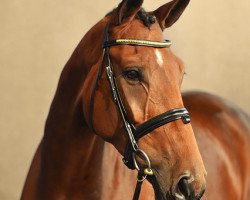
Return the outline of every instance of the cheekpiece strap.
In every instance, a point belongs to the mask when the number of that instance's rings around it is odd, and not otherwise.
[[[171,45],[171,41],[167,40],[166,40],[162,42],[146,40],[134,39],[114,39],[116,40],[105,41],[103,44],[103,48],[110,47],[110,46],[123,45],[143,46],[158,48],[169,48]]]

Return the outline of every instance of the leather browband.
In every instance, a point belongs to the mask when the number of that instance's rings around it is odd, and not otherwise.
[[[129,45],[140,46],[144,46],[158,48],[169,48],[171,45],[171,41],[167,40],[163,42],[153,41],[148,40],[130,39],[117,39],[113,40],[105,41],[103,44],[103,48],[104,48],[117,45]]]

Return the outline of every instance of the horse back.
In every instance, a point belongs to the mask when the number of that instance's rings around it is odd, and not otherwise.
[[[190,113],[192,125],[203,160],[207,170],[207,190],[206,195],[208,199],[214,199],[218,200],[222,199],[233,200],[240,199],[245,200],[249,198],[250,192],[250,119],[249,115],[231,103],[217,96],[206,93],[198,92],[188,92],[183,94],[184,104]]]

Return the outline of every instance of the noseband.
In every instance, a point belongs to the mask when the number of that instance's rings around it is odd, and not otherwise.
[[[171,41],[167,40],[163,42],[144,40],[136,39],[121,39],[109,40],[109,35],[108,26],[106,26],[105,31],[105,36],[103,44],[103,61],[106,56],[108,64],[106,68],[106,72],[107,76],[110,86],[114,102],[115,102],[122,118],[129,140],[125,148],[123,161],[128,168],[133,169],[137,169],[138,171],[137,185],[133,199],[135,200],[139,198],[140,191],[142,182],[146,179],[147,175],[153,175],[150,160],[145,152],[141,149],[139,147],[137,143],[140,138],[151,132],[157,128],[162,126],[166,124],[180,119],[186,124],[190,122],[189,112],[184,108],[175,108],[154,117],[136,127],[131,121],[128,116],[120,95],[114,73],[109,51],[109,47],[120,45],[124,45],[143,46],[155,48],[169,48],[171,45]],[[143,170],[139,168],[135,158],[136,155],[140,156],[145,162],[147,167],[146,166]],[[100,76],[101,66],[100,66],[95,83],[94,89]],[[92,92],[91,101],[93,105],[93,99],[94,95]],[[91,124],[92,126],[92,119],[90,119]],[[92,115],[92,108],[90,114]],[[93,107],[92,104],[90,107]],[[92,118],[92,116],[89,117]]]

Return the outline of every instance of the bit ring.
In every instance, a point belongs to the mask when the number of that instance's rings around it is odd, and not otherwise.
[[[136,155],[140,154],[142,156],[142,160],[146,162],[147,168],[151,169],[151,163],[148,156],[147,155],[144,151],[138,148],[135,153],[134,151],[133,154],[133,160],[135,168],[139,171],[140,171],[140,169],[137,162],[135,158]]]

